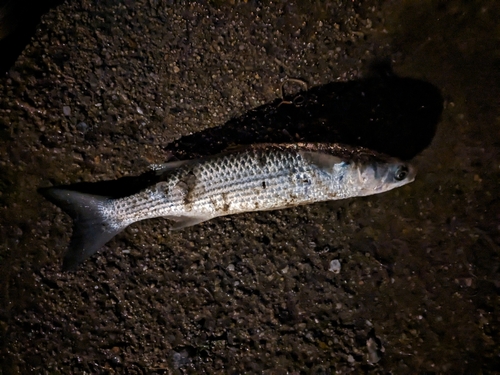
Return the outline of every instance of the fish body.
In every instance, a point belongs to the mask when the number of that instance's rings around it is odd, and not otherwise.
[[[127,197],[113,199],[56,188],[49,188],[42,191],[44,195],[72,216],[74,223],[72,239],[64,260],[63,269],[72,269],[95,252],[114,236],[132,223],[149,218],[164,217],[173,221],[172,229],[180,229],[217,217],[245,212],[280,209],[305,204],[381,193],[406,184],[414,180],[416,172],[410,164],[365,149],[336,144],[308,143],[292,144],[260,144],[205,158],[167,163],[156,167],[157,181],[147,188]]]

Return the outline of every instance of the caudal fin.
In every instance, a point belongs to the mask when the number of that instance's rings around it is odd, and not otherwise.
[[[71,240],[67,251],[64,257],[62,269],[65,271],[76,269],[79,264],[99,250],[102,246],[117,234],[125,228],[110,223],[108,218],[104,214],[103,209],[109,202],[109,198],[58,188],[43,188],[38,191],[50,201],[58,206],[69,215],[73,220],[73,231]]]

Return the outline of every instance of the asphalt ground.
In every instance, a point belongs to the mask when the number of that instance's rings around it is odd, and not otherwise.
[[[253,2],[91,1],[66,1],[50,9],[35,26],[21,54],[6,69],[0,80],[0,374],[103,374],[261,373],[268,374],[393,373],[493,373],[500,367],[499,322],[500,259],[499,142],[499,7],[495,1],[373,1]],[[321,140],[360,144],[412,160],[419,170],[415,183],[381,195],[215,219],[185,230],[170,232],[166,221],[158,218],[132,225],[73,273],[60,272],[61,261],[71,235],[70,218],[36,192],[39,187],[115,180],[122,181],[107,186],[118,195],[135,186],[120,178],[142,175],[151,163],[162,163],[173,155],[181,159],[210,154],[235,145],[267,141],[315,141]]]

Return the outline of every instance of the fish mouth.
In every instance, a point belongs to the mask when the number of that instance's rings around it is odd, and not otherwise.
[[[417,173],[417,168],[414,166],[410,164],[407,165],[409,171],[408,174],[408,176],[405,182],[408,183],[410,183],[414,181],[416,177]]]

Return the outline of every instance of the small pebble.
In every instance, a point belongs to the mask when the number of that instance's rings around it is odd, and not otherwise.
[[[333,273],[337,274],[340,272],[341,268],[341,264],[339,260],[335,259],[330,262],[329,271],[333,272]]]
[[[84,133],[88,130],[88,126],[85,122],[81,122],[76,125],[76,129],[81,132]]]

